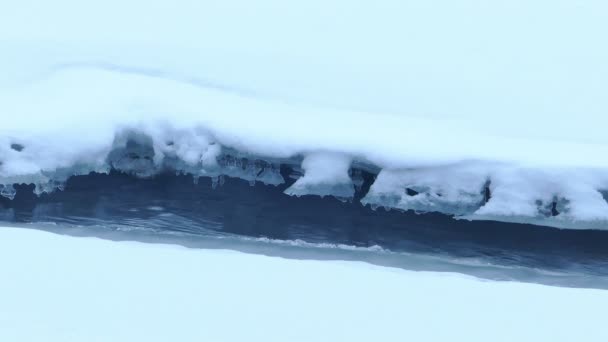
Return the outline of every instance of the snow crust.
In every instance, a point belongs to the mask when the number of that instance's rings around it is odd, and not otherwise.
[[[608,292],[603,290],[562,288],[511,282],[492,282],[452,273],[415,272],[376,266],[355,262],[294,260],[222,250],[199,250],[167,245],[107,241],[93,238],[77,238],[20,228],[0,228],[0,260],[7,260],[0,269],[0,339],[4,341],[171,341],[362,341],[399,339],[405,336],[416,340],[517,341],[571,341],[579,339],[584,331],[585,341],[605,341],[608,337],[602,315],[608,303]]]
[[[603,197],[608,187],[608,139],[605,133],[608,105],[608,50],[602,42],[608,25],[600,14],[608,10],[605,1],[499,1],[480,5],[478,1],[410,1],[382,0],[371,3],[315,0],[288,5],[281,1],[174,1],[82,2],[67,0],[48,2],[27,0],[8,5],[0,14],[0,185],[0,195],[14,197],[13,183],[34,183],[38,194],[60,188],[69,175],[118,169],[146,178],[167,167],[184,173],[211,177],[220,185],[224,175],[278,186],[285,181],[277,170],[282,162],[301,163],[302,176],[286,193],[294,195],[330,195],[349,200],[362,181],[350,166],[358,165],[379,175],[362,203],[398,209],[443,212],[467,218],[527,222],[571,228],[608,228],[608,205]]]

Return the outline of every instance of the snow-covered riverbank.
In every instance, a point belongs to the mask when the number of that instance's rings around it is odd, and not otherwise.
[[[109,241],[92,238],[75,238],[22,228],[0,228],[0,340],[5,341],[270,341],[356,341],[410,339],[421,341],[575,341],[605,341],[608,337],[602,314],[608,305],[608,292],[600,290],[562,288],[528,284],[484,281],[456,274],[406,271],[354,262],[293,260],[220,250],[187,249],[179,246]]]

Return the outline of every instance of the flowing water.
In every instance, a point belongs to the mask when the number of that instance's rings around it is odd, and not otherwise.
[[[608,288],[608,231],[594,230],[563,230],[538,226],[492,222],[456,220],[441,214],[420,214],[363,207],[357,200],[352,203],[312,196],[291,197],[282,193],[289,183],[278,187],[250,183],[237,179],[226,178],[222,185],[214,187],[210,178],[202,178],[196,183],[192,177],[164,174],[145,180],[115,172],[108,174],[94,174],[70,178],[64,190],[36,197],[32,192],[33,186],[19,185],[15,200],[0,199],[0,220],[6,225],[47,230],[62,234],[159,243],[173,243],[195,248],[221,248],[290,258],[311,259],[354,260],[412,270],[458,272],[487,279],[524,281],[563,286]]]

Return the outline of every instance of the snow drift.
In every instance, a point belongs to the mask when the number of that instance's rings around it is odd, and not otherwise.
[[[608,185],[608,142],[604,131],[607,103],[608,51],[601,42],[607,25],[601,16],[607,5],[600,1],[533,3],[513,1],[482,5],[474,1],[380,1],[373,4],[313,1],[289,6],[274,0],[252,3],[203,1],[104,3],[83,4],[64,0],[50,4],[21,2],[0,13],[0,37],[3,61],[0,65],[0,195],[13,197],[15,183],[34,183],[38,194],[60,188],[68,176],[115,169],[146,177],[168,170],[217,179],[226,176],[278,185],[284,181],[276,169],[282,164],[292,165],[297,182],[285,192],[291,195],[332,195],[349,201],[361,183],[361,171],[378,176],[361,201],[371,206],[420,211],[437,211],[465,218],[527,222],[571,228],[603,228],[608,226],[608,205],[604,195]]]

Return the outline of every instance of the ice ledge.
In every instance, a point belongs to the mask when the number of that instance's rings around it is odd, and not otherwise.
[[[292,186],[285,190],[286,195],[299,196],[305,195],[331,196],[343,200],[352,200],[355,193],[355,187],[349,175],[349,171],[352,161],[350,157],[344,154],[328,152],[314,152],[306,155],[302,162],[302,168],[304,171],[304,175],[296,180]]]
[[[167,171],[199,177],[212,177],[214,187],[221,185],[225,176],[243,179],[253,184],[257,182],[275,186],[287,183],[280,169],[284,166],[290,170],[289,177],[296,180],[284,192],[289,195],[332,196],[343,201],[360,200],[361,204],[390,209],[445,213],[461,219],[500,221],[579,229],[608,229],[608,203],[605,196],[608,185],[608,174],[598,169],[545,169],[515,166],[510,164],[470,161],[436,166],[393,169],[380,167],[366,160],[343,152],[327,151],[310,151],[284,158],[254,154],[223,146],[214,136],[201,129],[178,130],[165,127],[133,127],[120,130],[110,144],[89,148],[90,153],[78,153],[60,164],[46,164],[55,152],[51,146],[48,150],[22,142],[18,146],[13,142],[0,147],[0,196],[12,199],[17,194],[13,185],[20,183],[34,184],[36,195],[62,189],[70,176],[115,170],[141,177],[149,177]],[[364,186],[363,174],[367,174],[367,185]]]

